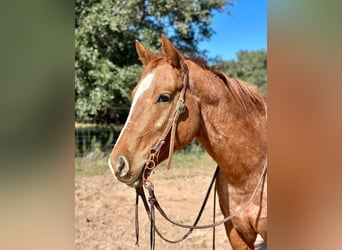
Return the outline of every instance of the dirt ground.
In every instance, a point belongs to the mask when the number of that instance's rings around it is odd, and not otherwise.
[[[135,228],[134,224],[135,198],[135,190],[116,180],[109,172],[108,174],[99,176],[85,177],[77,176],[75,180],[75,248],[84,250],[91,249],[149,249],[149,222],[141,200],[139,204],[140,246],[135,246]],[[197,214],[213,174],[215,168],[199,169],[172,169],[168,171],[161,168],[156,170],[152,178],[154,182],[156,196],[169,217],[181,223],[191,224]],[[212,229],[196,230],[183,243],[173,244],[166,243],[156,235],[156,249],[212,249]],[[156,213],[157,228],[169,239],[179,239],[186,230],[173,227]],[[223,225],[216,228],[216,249],[231,249]],[[199,225],[212,223],[213,201],[211,196]],[[217,203],[216,214],[216,220],[223,219]],[[262,244],[258,236],[257,249],[266,249]]]

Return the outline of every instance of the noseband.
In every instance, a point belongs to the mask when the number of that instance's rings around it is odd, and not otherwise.
[[[147,178],[148,178],[150,174],[156,166],[156,160],[157,162],[161,150],[165,143],[166,139],[171,130],[169,152],[168,159],[167,168],[170,169],[172,160],[172,156],[174,151],[174,146],[176,130],[178,120],[180,115],[186,111],[185,98],[185,93],[187,88],[189,84],[189,72],[188,67],[184,62],[183,69],[183,83],[181,91],[175,108],[162,134],[158,140],[150,150],[149,157],[145,164],[142,176],[142,181],[144,185],[148,182]]]

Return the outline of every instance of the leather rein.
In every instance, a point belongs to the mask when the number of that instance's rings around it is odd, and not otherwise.
[[[150,249],[155,250],[155,233],[165,241],[169,243],[178,243],[186,239],[191,234],[194,229],[204,229],[213,228],[213,249],[215,249],[215,227],[224,223],[230,220],[239,214],[247,208],[254,198],[267,172],[267,158],[266,160],[261,174],[257,184],[249,200],[239,209],[230,215],[219,221],[215,222],[216,193],[214,189],[214,201],[213,222],[212,224],[197,226],[204,210],[217,175],[220,166],[217,166],[204,199],[199,212],[193,224],[194,225],[185,225],[172,221],[161,207],[156,197],[155,198],[153,183],[147,179],[156,166],[156,161],[163,146],[164,146],[167,137],[171,131],[169,152],[167,168],[171,168],[172,157],[174,150],[174,145],[177,123],[180,115],[186,111],[185,100],[185,92],[189,83],[189,72],[188,67],[185,63],[183,66],[184,73],[183,80],[183,86],[181,90],[179,98],[177,102],[176,107],[162,134],[158,140],[150,150],[149,157],[145,164],[142,174],[142,180],[143,186],[136,188],[135,220],[136,238],[136,245],[139,246],[139,233],[138,210],[139,195],[141,197],[146,211],[150,221]],[[159,212],[164,219],[177,226],[188,229],[188,231],[180,238],[176,240],[169,240],[162,235],[155,224],[155,208]],[[149,196],[147,200],[144,190],[144,186],[148,191]]]

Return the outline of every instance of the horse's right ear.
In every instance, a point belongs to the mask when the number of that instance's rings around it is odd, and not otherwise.
[[[156,58],[157,58],[156,54],[151,51],[150,51],[143,46],[138,40],[135,41],[136,49],[136,50],[138,54],[140,60],[145,67],[150,61],[151,61]]]

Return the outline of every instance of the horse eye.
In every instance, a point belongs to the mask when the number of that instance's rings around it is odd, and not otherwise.
[[[158,99],[157,102],[169,102],[170,100],[170,95],[166,94],[161,94]]]

